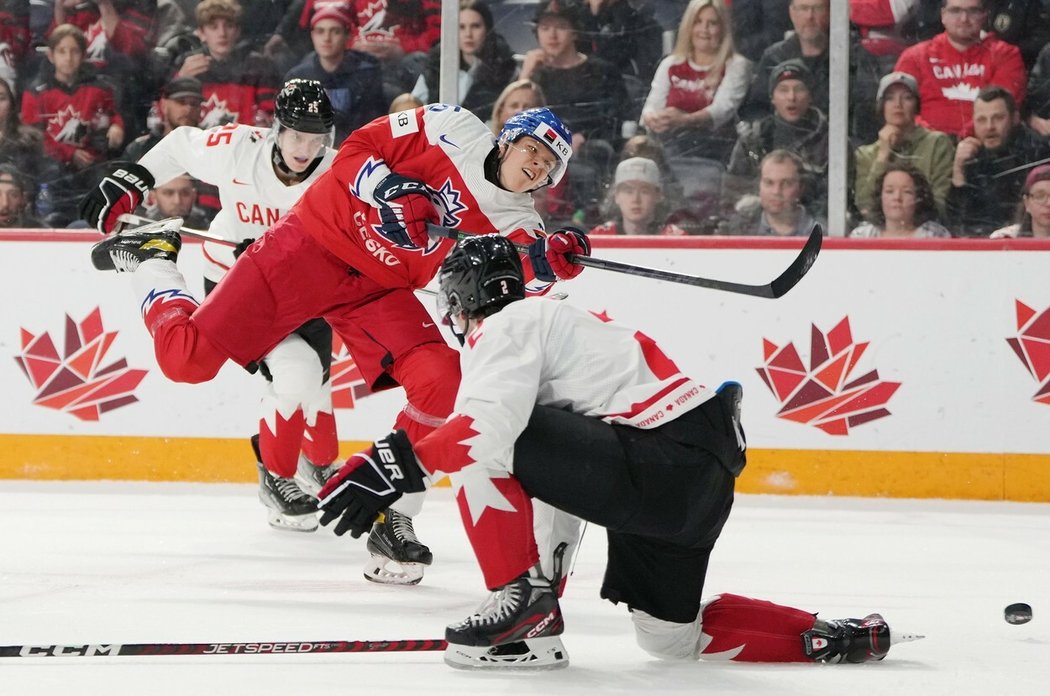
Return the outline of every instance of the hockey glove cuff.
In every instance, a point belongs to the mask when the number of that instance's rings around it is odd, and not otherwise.
[[[427,222],[437,223],[439,219],[425,184],[416,180],[393,173],[384,178],[375,188],[373,196],[379,206],[382,235],[398,247],[407,248],[425,248],[429,246],[430,240],[427,230]]]
[[[371,448],[355,455],[326,483],[319,493],[319,505],[322,511],[320,523],[326,526],[339,517],[334,533],[340,537],[349,530],[354,539],[370,531],[378,515],[404,494],[425,491],[424,473],[417,461],[411,444],[404,431],[399,430],[373,443]]]
[[[155,184],[154,177],[146,168],[136,163],[128,162],[116,162],[111,172],[102,178],[97,187],[85,195],[81,202],[79,210],[80,217],[104,234],[112,232],[116,228],[120,214],[133,212],[145,198],[149,191]]]
[[[534,242],[527,248],[535,277],[540,281],[551,282],[560,279],[572,279],[582,272],[583,266],[573,262],[573,257],[577,255],[589,255],[591,247],[587,235],[582,231],[573,227],[564,227]]]
[[[236,260],[257,240],[254,238],[243,238],[236,246],[233,251],[233,255]]]

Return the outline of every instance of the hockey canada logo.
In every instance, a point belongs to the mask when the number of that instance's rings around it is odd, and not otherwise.
[[[1018,336],[1006,338],[1007,342],[1040,386],[1032,398],[1036,402],[1050,405],[1050,307],[1039,313],[1018,300],[1015,299]]]
[[[331,372],[332,399],[334,408],[353,409],[356,401],[372,393],[369,388],[353,358],[339,336],[335,335],[333,339],[333,350]]]
[[[66,412],[86,421],[98,421],[101,414],[138,401],[133,393],[148,371],[129,368],[125,359],[121,358],[107,364],[102,364],[116,337],[118,332],[104,332],[100,312],[97,307],[92,313],[78,324],[66,315],[64,349],[60,355],[49,333],[35,335],[24,328],[20,329],[22,352],[15,359],[37,392],[33,404]]]
[[[810,364],[807,370],[793,342],[781,347],[763,338],[765,365],[756,370],[782,406],[777,414],[779,418],[812,425],[832,435],[847,435],[850,428],[890,415],[885,405],[902,383],[881,380],[876,369],[857,377],[852,376],[869,343],[854,343],[848,317],[844,317],[830,332],[824,333],[812,325]]]

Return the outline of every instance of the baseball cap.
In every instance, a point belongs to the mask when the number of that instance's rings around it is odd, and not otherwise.
[[[812,73],[801,60],[795,59],[788,59],[774,66],[770,74],[768,89],[771,96],[778,83],[791,79],[802,81],[812,91]]]
[[[534,20],[534,24],[538,25],[544,17],[560,17],[566,19],[574,29],[580,29],[580,21],[579,6],[573,0],[544,0],[538,5]]]
[[[645,183],[660,188],[661,180],[659,169],[655,162],[649,159],[641,157],[633,157],[624,160],[618,164],[615,173],[614,186],[631,181]]]
[[[894,85],[905,85],[917,98],[919,91],[917,80],[912,75],[902,72],[891,72],[881,78],[877,90],[876,101],[881,102],[887,90]]]
[[[21,173],[15,165],[5,163],[0,165],[0,184],[10,184],[15,186],[24,193],[26,188],[26,183]]]
[[[162,91],[162,96],[167,99],[175,99],[189,97],[195,97],[203,101],[202,86],[198,79],[191,77],[180,77],[169,81]]]
[[[334,20],[340,23],[348,29],[352,27],[354,23],[352,10],[349,3],[344,0],[322,0],[315,3],[313,7],[313,13],[310,19],[310,28],[312,29],[319,21],[327,19]]]

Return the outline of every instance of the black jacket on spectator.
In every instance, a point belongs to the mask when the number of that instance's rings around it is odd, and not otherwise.
[[[477,53],[477,57],[481,62],[474,74],[474,80],[467,94],[459,96],[459,104],[471,111],[484,121],[491,116],[493,104],[503,89],[513,79],[517,66],[510,48],[505,39],[494,30],[490,30]],[[429,50],[422,74],[429,92],[429,102],[437,102],[440,76],[440,41]],[[461,56],[459,69],[466,72],[470,67],[463,61]]]
[[[620,130],[626,109],[630,106],[623,77],[609,64],[598,58],[589,57],[585,62],[573,68],[559,69],[542,66],[537,67],[532,78],[542,88],[549,106],[574,133],[580,133],[589,139],[602,139],[616,147],[620,137]]]
[[[1042,48],[1050,42],[1050,4],[1041,0],[986,0],[988,24],[989,30],[994,31],[999,38],[1018,47],[1021,52],[1026,68],[1031,70]]]
[[[792,31],[792,25],[788,11],[790,0],[734,0],[731,7],[732,33],[736,50],[753,62],[758,62],[765,50],[774,44],[783,40],[788,32]]]
[[[351,131],[387,112],[387,106],[383,92],[382,70],[379,60],[363,52],[348,50],[336,71],[329,73],[321,65],[316,53],[311,52],[296,66],[286,74],[285,81],[295,78],[313,79],[322,83],[328,95],[335,113],[336,147],[340,144]]]
[[[1025,114],[1033,114],[1042,118],[1050,118],[1050,43],[1040,51],[1035,64],[1030,71],[1027,92],[1023,110]]]
[[[827,51],[817,57],[803,57],[800,42],[793,33],[789,38],[772,45],[763,54],[754,70],[750,90],[739,112],[741,119],[755,120],[772,112],[769,96],[769,80],[773,67],[789,59],[800,59],[812,73],[812,105],[828,114],[829,97],[830,67]],[[881,76],[875,58],[860,47],[858,42],[853,42],[850,51],[850,110],[849,135],[861,143],[876,141],[881,125],[875,117],[875,97]]]
[[[948,225],[953,235],[986,237],[993,231],[1014,221],[1024,182],[1031,165],[1050,156],[1050,139],[1042,136],[1022,124],[1015,127],[1004,145],[994,150],[982,149],[964,165],[966,184],[958,187],[953,185],[948,194],[946,202]]]
[[[653,16],[651,7],[634,8],[628,0],[606,0],[596,16],[585,2],[579,12],[580,26],[576,31],[577,49],[582,53],[597,57],[613,65],[621,74],[636,77],[648,86],[652,79],[654,71],[662,56],[662,28]]]
[[[280,85],[279,77],[271,61],[242,43],[223,61],[213,60],[206,71],[196,76],[201,83],[205,99],[202,106],[201,127],[206,128],[231,122],[254,125],[260,113],[266,117],[272,115],[276,93]],[[207,52],[207,46],[179,57],[176,61],[175,74],[189,55]]]

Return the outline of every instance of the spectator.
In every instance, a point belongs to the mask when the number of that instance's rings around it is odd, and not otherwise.
[[[669,156],[694,156],[727,161],[735,136],[735,119],[737,110],[747,93],[751,76],[751,63],[735,51],[732,36],[729,30],[729,15],[722,0],[691,0],[682,17],[673,51],[659,65],[642,112],[642,123],[662,140]]]
[[[951,175],[954,147],[950,137],[943,133],[926,129],[915,122],[919,107],[918,85],[914,77],[905,73],[894,72],[884,76],[880,82],[876,100],[877,111],[883,122],[877,141],[857,148],[855,155],[855,204],[862,214],[867,216],[876,201],[877,182],[888,165],[895,162],[907,162],[923,174],[932,188],[939,215],[946,213],[946,198],[951,185]]]
[[[803,161],[792,152],[784,149],[776,149],[764,156],[760,165],[759,190],[757,201],[754,196],[742,198],[724,229],[725,234],[768,236],[809,236],[814,228],[822,225],[806,210],[802,202],[804,192]]]
[[[538,85],[530,80],[517,80],[510,83],[503,89],[494,102],[489,125],[494,135],[499,135],[506,121],[512,116],[523,111],[545,105],[546,100],[542,90]]]
[[[786,149],[796,153],[802,163],[801,175],[805,182],[805,187],[815,204],[815,210],[822,211],[826,206],[826,174],[828,159],[828,126],[826,116],[811,104],[812,75],[801,60],[793,59],[775,66],[770,75],[768,89],[775,113],[744,127],[732,151],[726,177],[726,200],[736,201],[742,193],[753,190],[764,157],[773,150]]]
[[[163,184],[154,187],[146,197],[143,216],[157,221],[173,217],[183,217],[185,226],[192,229],[207,229],[211,221],[205,211],[196,205],[197,191],[194,179],[184,173]]]
[[[651,7],[647,5],[636,7],[627,0],[584,0],[580,17],[580,27],[577,33],[577,48],[581,53],[597,57],[612,65],[623,75],[639,81],[643,86],[651,81],[662,50],[662,28],[654,18]]]
[[[0,77],[10,82],[13,91],[15,85],[22,85],[19,76],[23,72],[27,59],[33,57],[30,51],[31,43],[31,33],[29,23],[29,0],[8,0],[0,4]]]
[[[422,102],[412,94],[406,92],[397,96],[392,100],[388,109],[388,113],[392,114],[400,111],[411,110],[423,106]]]
[[[648,134],[637,134],[627,140],[620,152],[620,161],[635,157],[641,157],[655,162],[661,174],[661,188],[665,203],[672,212],[668,216],[668,222],[674,222],[685,229],[690,235],[700,232],[696,228],[697,222],[695,213],[685,207],[683,186],[669,163],[666,152],[660,142]]]
[[[157,0],[93,0],[87,3],[76,0],[55,0],[52,29],[63,24],[72,24],[84,32],[87,42],[85,60],[102,69],[111,58],[111,52],[133,59],[143,59],[152,48],[155,40],[153,24],[157,8]]]
[[[932,189],[929,182],[921,172],[906,163],[890,163],[876,179],[876,190],[878,194],[865,222],[853,229],[848,236],[856,238],[890,237],[917,238],[951,237],[949,231],[936,220],[937,212]]]
[[[15,93],[11,84],[6,80],[0,78],[0,164],[12,164],[22,177],[28,177],[27,188],[30,193],[38,179],[42,158],[42,136],[38,129],[23,125],[19,115]]]
[[[275,95],[279,80],[275,67],[269,60],[244,45],[238,45],[242,8],[237,0],[202,0],[196,9],[197,32],[203,43],[201,47],[176,59],[177,70],[174,77],[194,77],[200,80],[204,97],[200,125],[204,129],[233,122],[251,125],[269,126],[272,120]]]
[[[488,5],[482,0],[461,0],[459,4],[459,21],[458,40],[459,46],[458,103],[483,119],[490,113],[492,106],[500,92],[512,79],[517,68],[511,49],[504,38],[493,29],[493,17]],[[413,90],[413,94],[424,103],[437,101],[440,70],[440,42],[428,52],[426,64]]]
[[[894,70],[915,76],[919,85],[921,104],[919,123],[933,130],[944,132],[957,138],[963,138],[970,134],[974,97],[981,88],[990,85],[999,85],[1009,90],[1015,103],[1022,104],[1025,94],[1026,73],[1020,53],[1016,47],[990,35],[985,37],[981,32],[987,13],[984,0],[942,0],[941,18],[945,31],[930,40],[919,43],[904,50]]]
[[[28,205],[29,199],[26,182],[16,166],[8,163],[2,163],[0,167],[0,228],[42,228],[43,224],[28,213]]]
[[[1026,70],[1030,70],[1042,48],[1050,42],[1050,4],[1042,0],[987,0],[988,17],[986,28],[1002,40],[1017,47],[1021,54]]]
[[[732,32],[737,51],[754,63],[759,61],[764,51],[772,45],[783,40],[792,29],[789,13],[789,0],[732,0],[731,7]]]
[[[1029,78],[1025,108],[1028,115],[1027,121],[1030,127],[1038,133],[1044,136],[1050,136],[1050,43],[1040,51]]]
[[[921,0],[850,0],[850,21],[858,30],[861,36],[860,47],[876,58],[881,73],[891,72],[901,52],[915,41],[908,31]]]
[[[79,172],[107,157],[122,145],[124,137],[123,120],[116,110],[112,90],[98,78],[93,68],[83,61],[88,42],[83,32],[73,25],[64,24],[55,28],[48,41],[47,59],[53,67],[53,74],[37,83],[23,95],[22,122],[40,128],[44,136],[44,149],[48,157],[65,169]]]
[[[335,144],[341,143],[352,131],[386,112],[387,105],[382,88],[382,71],[379,60],[368,54],[346,48],[349,32],[354,25],[349,2],[332,2],[327,4],[315,4],[313,14],[310,19],[310,36],[314,50],[286,74],[285,81],[296,78],[317,80],[323,85],[335,112]]]
[[[440,40],[440,0],[353,0],[356,13],[357,35],[352,41],[352,48],[367,53],[380,60],[383,66],[385,86],[389,100],[399,93],[411,90],[423,68],[427,52]]]
[[[952,184],[947,201],[948,221],[956,235],[987,236],[993,231],[1009,223],[1019,202],[1028,166],[1050,157],[1050,141],[1022,124],[1012,95],[1008,89],[994,85],[982,88],[972,106],[974,135],[963,139],[957,147],[952,169]]]
[[[830,37],[830,0],[790,0],[789,13],[794,33],[764,51],[752,78],[750,90],[740,113],[744,120],[755,120],[769,114],[773,110],[766,87],[774,67],[790,59],[800,60],[808,69],[812,77],[810,87],[812,104],[827,115],[829,106],[830,68],[828,48]],[[881,72],[875,59],[855,43],[850,51],[849,134],[860,143],[875,140],[877,128],[870,116],[874,107],[873,100]]]
[[[660,170],[654,161],[640,157],[624,159],[618,164],[606,209],[611,216],[607,222],[595,227],[589,232],[593,235],[645,235],[684,236],[686,231],[674,224],[666,224]]]
[[[162,90],[155,111],[155,116],[149,120],[149,132],[135,139],[125,148],[124,158],[136,162],[158,142],[175,128],[181,126],[199,127],[203,94],[200,81],[191,77],[178,77],[168,82]]]
[[[1017,216],[1018,222],[997,230],[990,235],[991,239],[1022,237],[1050,238],[1050,166],[1045,164],[1032,168],[1027,175],[1022,193],[1022,200],[1018,208]]]
[[[573,210],[571,220],[577,225],[592,226],[600,222],[600,202],[607,187],[629,102],[623,78],[613,67],[600,58],[587,56],[576,49],[576,34],[580,25],[580,6],[569,0],[543,0],[538,6],[535,18],[539,47],[527,52],[521,69],[520,78],[533,80],[541,87],[551,108],[557,111],[573,134],[574,157],[568,169],[568,205]],[[548,193],[548,202],[555,198],[556,190]],[[568,221],[560,217],[559,224]]]

